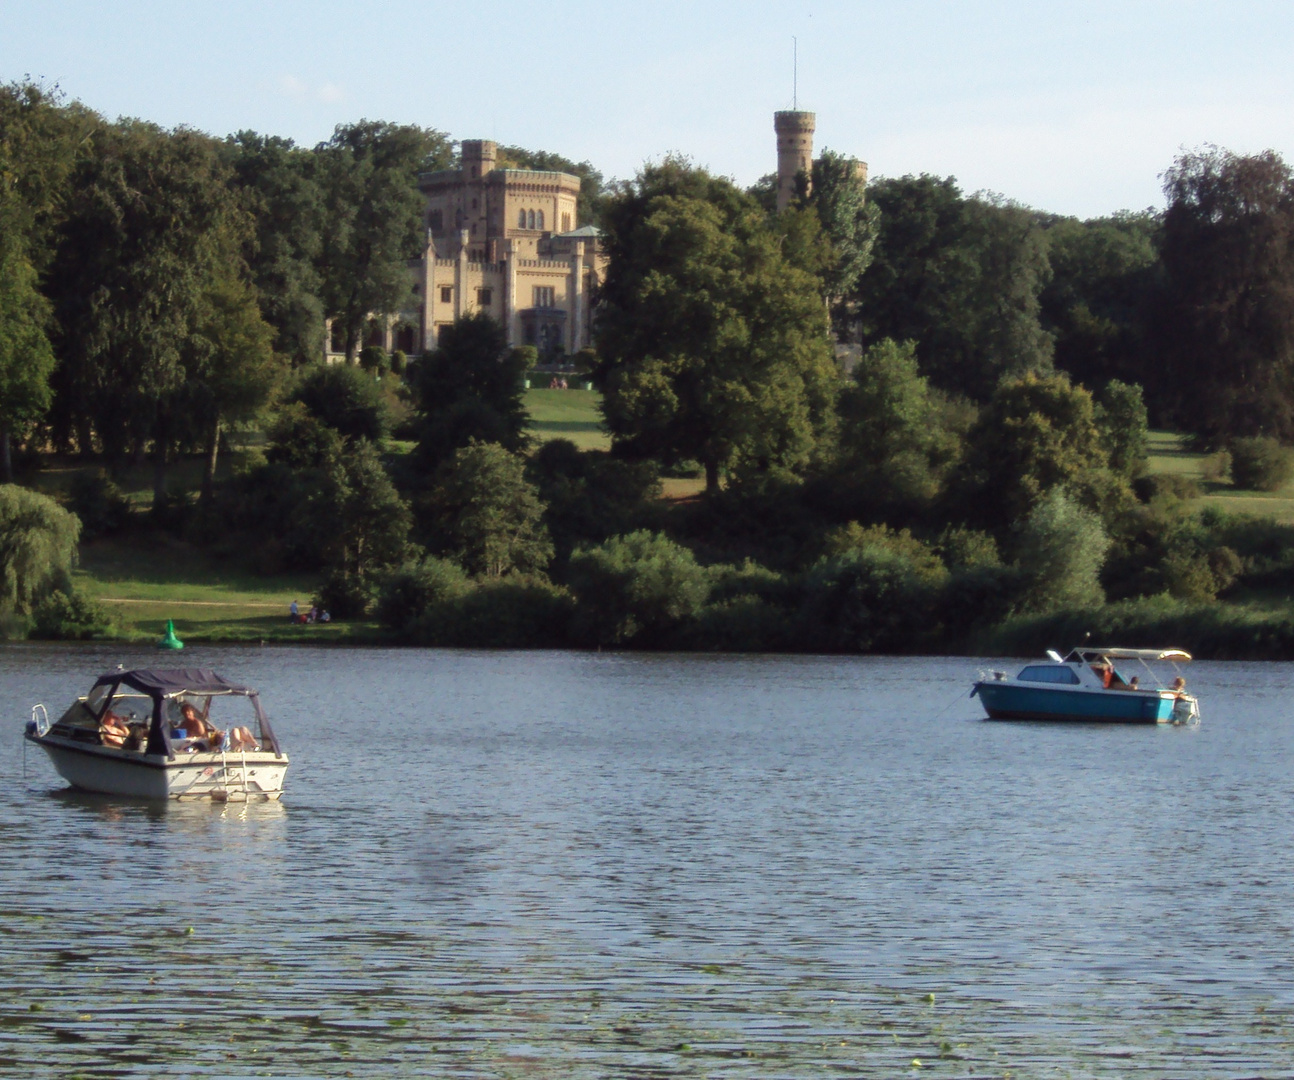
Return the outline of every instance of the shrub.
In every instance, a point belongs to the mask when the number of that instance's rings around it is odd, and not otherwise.
[[[390,355],[390,369],[391,373],[397,376],[402,376],[406,369],[408,361],[406,353],[400,349],[396,349]]]
[[[81,521],[83,541],[116,533],[126,526],[130,512],[130,504],[116,484],[100,470],[75,473],[70,486],[70,507]]]
[[[68,592],[57,589],[38,604],[33,613],[31,637],[49,640],[84,640],[108,635],[113,627],[113,620],[104,605],[75,590]]]
[[[915,560],[910,553],[874,543],[820,561],[805,578],[805,601],[800,616],[805,637],[826,651],[870,652],[912,648],[933,637],[938,625],[936,608],[944,577],[930,572],[930,567]]]
[[[1236,487],[1248,490],[1276,491],[1294,476],[1294,451],[1281,445],[1276,439],[1268,437],[1237,438],[1230,444],[1232,482]]]
[[[1169,503],[1194,500],[1202,494],[1200,486],[1194,479],[1184,476],[1157,474],[1138,478],[1133,485],[1134,492],[1141,501],[1147,503]]]
[[[1055,489],[1038,503],[1025,522],[1017,543],[1017,564],[1027,580],[1025,603],[1027,610],[1044,611],[1086,603],[1102,603],[1105,597],[1098,577],[1111,543],[1099,518],[1070,499],[1060,489]]]
[[[431,608],[414,628],[417,639],[425,644],[464,647],[534,648],[565,646],[569,640],[569,630],[574,604],[568,591],[541,578],[514,577],[500,580],[483,581],[446,603]]]
[[[334,570],[325,578],[313,603],[320,608],[329,612],[332,617],[340,619],[364,618],[374,603],[376,587],[372,580],[361,575],[340,570]]]
[[[370,374],[380,376],[392,368],[391,358],[383,347],[379,345],[368,345],[361,350],[358,359],[360,368]]]
[[[471,586],[461,567],[449,560],[428,557],[416,562],[406,564],[386,574],[380,582],[375,616],[383,626],[399,633],[413,633],[427,614],[464,594]]]
[[[1215,483],[1225,483],[1230,480],[1232,467],[1232,454],[1223,448],[1207,456],[1200,463],[1202,477],[1205,481]]]
[[[386,406],[377,383],[356,367],[344,363],[333,365],[317,364],[308,368],[298,385],[288,396],[288,401],[302,403],[310,413],[344,436],[378,441],[385,437],[389,422]]]
[[[679,624],[698,615],[711,589],[706,571],[698,565],[691,551],[661,534],[642,530],[614,537],[597,546],[577,549],[571,559],[568,578],[578,602],[577,633],[593,643],[615,645],[633,642],[656,645]]]

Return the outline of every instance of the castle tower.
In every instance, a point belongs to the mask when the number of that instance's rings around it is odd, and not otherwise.
[[[461,158],[465,180],[472,181],[484,178],[495,168],[497,161],[497,143],[487,140],[463,140],[461,147]]]
[[[777,138],[778,168],[777,208],[779,212],[785,209],[796,196],[796,177],[802,172],[811,179],[813,152],[813,136],[816,125],[815,113],[803,111],[777,111],[774,117],[774,125]]]

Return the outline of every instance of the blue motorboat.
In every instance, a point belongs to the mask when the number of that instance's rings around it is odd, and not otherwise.
[[[1177,665],[1191,661],[1190,655],[1178,649],[1138,649],[1080,646],[1064,657],[1049,649],[1047,661],[1028,664],[1013,677],[999,670],[976,682],[970,696],[978,696],[990,719],[1098,722],[1187,724],[1197,722],[1201,714],[1196,698],[1185,691],[1185,681]],[[1167,684],[1154,663],[1169,663],[1177,675]]]

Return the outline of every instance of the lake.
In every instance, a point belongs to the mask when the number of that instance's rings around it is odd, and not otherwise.
[[[1196,663],[1186,673],[1204,711],[1197,729],[985,723],[968,687],[981,670],[1008,664],[963,658],[747,657],[309,648],[190,648],[178,658],[138,649],[20,645],[0,648],[0,687],[8,704],[0,743],[0,1074],[49,1076],[536,1077],[1294,1077],[1294,831],[1289,664]],[[35,700],[60,711],[104,669],[182,663],[257,686],[292,763],[282,804],[157,806],[70,793],[37,747],[25,750],[20,731]]]

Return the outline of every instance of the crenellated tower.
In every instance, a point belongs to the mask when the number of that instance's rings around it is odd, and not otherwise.
[[[803,172],[811,185],[813,154],[813,137],[816,125],[815,113],[795,110],[774,112],[774,125],[777,138],[778,166],[777,207],[779,212],[785,209],[795,197],[797,176]]]

